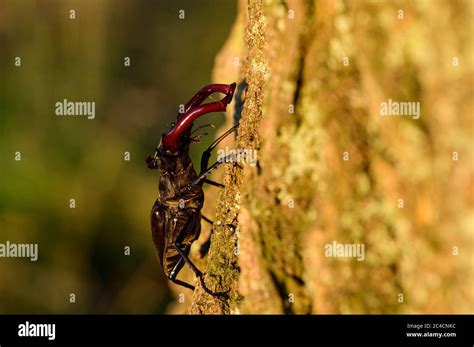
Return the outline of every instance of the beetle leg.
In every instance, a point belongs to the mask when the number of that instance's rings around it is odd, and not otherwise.
[[[201,218],[205,221],[211,225],[211,232],[205,242],[202,243],[200,247],[200,251],[201,258],[205,258],[203,257],[208,253],[210,246],[210,242],[211,238],[213,221],[201,214]]]
[[[216,139],[203,153],[201,159],[201,165],[200,172],[202,173],[207,170],[208,166],[208,164],[211,154],[212,150],[223,140],[229,135],[233,132],[237,130],[239,124],[236,124]]]
[[[172,281],[174,283],[182,286],[186,288],[190,289],[194,291],[195,287],[192,285],[186,282],[180,280],[176,278],[179,272],[179,270],[177,270],[180,266],[184,259],[181,257],[173,268],[168,275],[168,279]]]
[[[202,183],[206,180],[206,177],[212,173],[214,171],[220,166],[225,163],[229,163],[236,162],[236,156],[234,155],[229,155],[219,160],[212,165],[198,176],[198,178],[196,179],[191,183],[183,187],[183,190],[190,190],[194,187]]]
[[[196,275],[198,277],[202,276],[202,274],[201,272],[192,262],[186,255],[181,248],[181,245],[177,242],[174,243],[175,247],[182,258],[191,268]]]
[[[185,260],[195,273],[196,277],[198,277],[199,278],[203,289],[209,294],[215,296],[220,296],[225,295],[231,290],[229,289],[228,291],[224,292],[213,292],[209,289],[208,288],[204,280],[204,276],[202,272],[200,271],[184,253],[181,249],[180,244],[176,242],[175,245],[176,248],[184,260]]]
[[[186,288],[190,289],[194,291],[195,289],[195,287],[191,285],[186,282],[176,279],[177,278],[173,279],[169,278],[173,283],[180,285]]]
[[[170,272],[168,276],[169,279],[172,280],[176,278],[179,272],[179,270],[177,270],[181,265],[181,264],[184,259],[181,257],[176,263],[172,270]]]
[[[206,179],[202,182],[205,183],[221,188],[224,188],[225,186],[223,184],[207,179]]]
[[[201,214],[201,218],[207,222],[212,225],[213,223],[214,222],[205,216]]]

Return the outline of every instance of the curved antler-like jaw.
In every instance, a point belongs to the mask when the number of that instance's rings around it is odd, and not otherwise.
[[[213,84],[206,86],[203,88],[191,98],[185,106],[185,114],[179,114],[176,121],[169,130],[162,135],[162,140],[160,146],[166,153],[173,154],[177,153],[183,144],[189,143],[193,121],[205,114],[213,112],[221,112],[225,111],[227,106],[232,100],[236,86],[236,82],[229,85],[225,84]],[[207,97],[216,92],[226,94],[221,100],[201,105],[201,104]]]

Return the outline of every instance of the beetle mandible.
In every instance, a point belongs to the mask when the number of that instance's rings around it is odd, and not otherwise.
[[[201,228],[201,217],[207,221],[213,223],[201,214],[204,200],[203,185],[205,183],[220,187],[224,185],[207,179],[208,175],[223,163],[231,161],[233,158],[223,158],[209,167],[211,152],[217,145],[222,140],[237,129],[237,124],[231,128],[213,142],[206,151],[202,153],[200,171],[198,175],[189,156],[189,147],[192,142],[198,142],[197,137],[192,137],[193,133],[201,127],[193,131],[193,122],[202,115],[212,112],[223,112],[232,100],[236,84],[212,84],[204,87],[186,103],[183,113],[178,114],[176,121],[169,130],[163,133],[160,144],[153,155],[149,156],[146,161],[149,168],[159,170],[160,174],[159,183],[159,196],[155,202],[151,212],[151,225],[153,241],[161,264],[168,279],[179,285],[194,290],[194,286],[177,278],[178,274],[183,267],[185,263],[189,265],[201,282],[204,289],[209,292],[205,284],[202,273],[189,258],[189,254],[192,243],[199,238]],[[212,93],[221,93],[225,95],[221,100],[204,104],[203,103]]]

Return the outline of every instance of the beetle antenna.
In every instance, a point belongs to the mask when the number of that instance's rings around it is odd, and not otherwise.
[[[210,127],[214,128],[215,130],[215,125],[211,124],[207,124],[200,126],[193,130],[190,135],[194,134],[197,131],[203,128]]]
[[[239,127],[239,123],[238,123],[232,127],[220,136],[210,145],[208,150],[212,151],[223,139],[231,133],[235,131]]]

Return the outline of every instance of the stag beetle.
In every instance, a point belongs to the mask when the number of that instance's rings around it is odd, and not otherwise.
[[[207,176],[225,162],[229,162],[232,158],[222,158],[209,167],[211,152],[222,140],[237,129],[237,124],[231,128],[213,142],[202,154],[199,174],[197,174],[189,155],[189,147],[192,142],[198,142],[200,137],[192,137],[193,133],[204,126],[198,128],[193,131],[193,123],[198,117],[211,112],[223,112],[232,100],[236,84],[212,84],[204,87],[186,103],[183,113],[178,114],[176,122],[171,124],[171,128],[162,135],[161,142],[154,154],[145,159],[149,169],[156,169],[160,171],[159,186],[159,197],[155,202],[151,212],[151,225],[153,241],[161,264],[168,279],[179,285],[194,290],[194,286],[178,279],[177,275],[186,263],[190,266],[206,291],[210,292],[205,285],[203,274],[188,257],[192,243],[199,238],[201,227],[201,218],[212,224],[212,222],[201,214],[204,200],[204,195],[202,187],[205,183],[223,188],[222,184],[209,180]],[[202,104],[212,93],[221,93],[225,95],[220,101]]]

